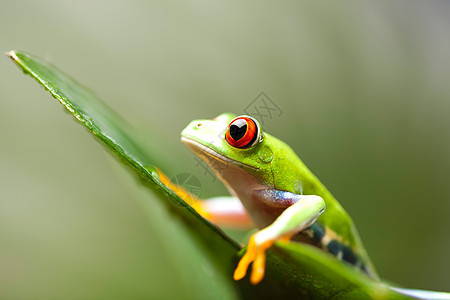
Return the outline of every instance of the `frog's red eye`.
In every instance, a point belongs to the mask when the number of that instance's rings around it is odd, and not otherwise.
[[[229,144],[234,147],[239,148],[249,148],[255,145],[259,141],[259,137],[260,133],[259,127],[256,121],[250,117],[246,116],[240,116],[233,119],[229,124],[228,128],[226,132],[226,139]]]

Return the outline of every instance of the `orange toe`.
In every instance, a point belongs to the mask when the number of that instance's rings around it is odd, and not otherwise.
[[[271,240],[267,241],[261,245],[257,246],[255,242],[255,234],[250,239],[246,252],[239,262],[233,276],[234,280],[238,280],[242,279],[246,275],[249,265],[253,262],[251,275],[250,278],[250,282],[255,285],[262,281],[265,275],[266,255],[265,253],[267,249],[273,245],[274,241]]]
[[[249,243],[246,252],[239,262],[237,268],[236,268],[233,276],[234,280],[238,280],[242,279],[246,275],[249,264],[254,261],[257,255],[257,249],[256,245],[254,241],[254,237],[252,236],[249,241]]]
[[[281,242],[285,243],[290,242],[294,234],[288,234],[283,236],[278,240]]]
[[[263,251],[259,253],[258,254],[254,262],[253,262],[251,275],[250,280],[250,282],[254,285],[258,284],[264,278],[265,270],[265,261],[266,259],[265,252]]]
[[[251,278],[250,279],[251,283],[255,285],[262,281],[264,277],[265,273],[266,257],[266,250],[272,246],[274,242],[273,240],[269,240],[264,243],[258,248],[257,252],[256,257],[253,263],[252,268]]]

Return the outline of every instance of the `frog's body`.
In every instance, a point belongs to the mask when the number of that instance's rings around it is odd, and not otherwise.
[[[241,279],[245,274],[249,263],[253,261],[252,283],[260,282],[264,274],[264,251],[278,240],[295,240],[316,246],[351,264],[367,273],[374,278],[378,277],[368,257],[350,217],[325,187],[309,170],[287,144],[266,133],[262,134],[258,122],[252,118],[245,116],[233,119],[235,115],[223,114],[212,120],[195,120],[182,132],[182,139],[191,151],[205,160],[227,187],[233,196],[239,199],[254,224],[261,229],[250,241],[249,249],[236,270],[235,279]],[[246,142],[253,143],[244,146],[237,144],[233,137],[244,139],[249,135]],[[242,127],[246,133],[239,133],[236,124]],[[256,126],[253,133],[248,131],[254,122]],[[202,210],[209,206],[205,205]]]

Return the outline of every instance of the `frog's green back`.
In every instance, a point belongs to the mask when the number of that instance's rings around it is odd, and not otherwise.
[[[361,263],[360,267],[375,278],[379,278],[367,254],[351,218],[339,203],[328,190],[306,166],[289,146],[280,140],[266,133],[265,132],[264,139],[270,147],[273,154],[273,159],[271,164],[274,188],[291,192],[298,194],[321,196],[324,200],[326,205],[326,209],[317,220],[313,228],[322,231],[323,236],[321,236],[322,242],[328,245],[330,252],[332,252],[331,246],[340,247],[347,251],[351,249],[358,258],[360,262],[356,262],[355,264]]]

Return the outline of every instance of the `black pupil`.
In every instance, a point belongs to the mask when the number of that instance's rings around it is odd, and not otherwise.
[[[236,141],[240,140],[245,134],[247,130],[247,123],[246,121],[242,119],[239,119],[235,121],[230,125],[229,133],[230,131],[230,136]]]

